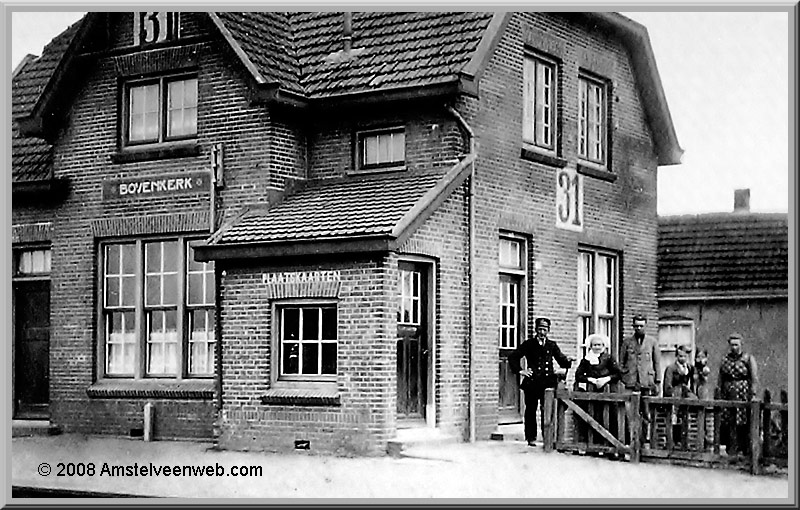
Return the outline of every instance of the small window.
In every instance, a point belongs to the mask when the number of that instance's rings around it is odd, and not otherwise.
[[[538,55],[527,54],[524,62],[523,105],[523,141],[537,149],[552,152],[556,152],[557,102],[558,86],[556,62]]]
[[[150,144],[196,137],[197,127],[198,84],[197,78],[162,78],[154,81],[133,83],[126,86],[125,109],[125,145]]]
[[[607,87],[603,82],[584,76],[580,76],[579,84],[579,158],[602,166],[606,164],[607,150]]]
[[[583,346],[586,338],[592,333],[599,333],[608,337],[614,347],[616,343],[617,322],[619,315],[617,298],[618,282],[618,258],[612,253],[586,249],[579,252],[578,263],[578,319],[579,345]]]
[[[401,128],[389,130],[361,133],[358,136],[358,169],[363,170],[397,168],[405,166],[405,131]]]
[[[25,250],[17,252],[15,272],[18,276],[23,276],[49,274],[51,270],[51,253],[50,249],[35,249],[31,250]]]
[[[338,320],[336,305],[281,305],[276,308],[279,323],[278,328],[280,341],[279,354],[279,378],[290,379],[318,379],[322,376],[335,376],[337,372],[337,357],[338,343],[337,332]]]
[[[498,259],[499,265],[499,305],[500,309],[499,340],[499,349],[515,349],[521,341],[524,326],[523,317],[527,310],[527,301],[524,296],[524,286],[526,273],[525,254],[525,240],[520,237],[511,237],[511,233],[500,236],[499,241]]]

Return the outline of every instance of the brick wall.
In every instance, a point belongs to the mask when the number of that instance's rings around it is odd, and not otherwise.
[[[549,316],[552,320],[551,336],[567,354],[579,355],[577,336],[577,265],[578,245],[584,244],[618,250],[622,260],[620,325],[628,332],[632,314],[642,312],[655,319],[656,235],[656,160],[627,54],[622,45],[604,35],[578,26],[562,15],[539,13],[515,13],[480,82],[480,99],[463,98],[457,106],[476,132],[479,155],[476,168],[476,250],[478,350],[475,354],[480,368],[477,393],[478,438],[486,438],[497,422],[497,326],[498,322],[497,281],[497,235],[501,228],[532,236],[529,258],[528,334],[532,335],[533,317]],[[618,179],[612,183],[588,176],[584,177],[585,224],[583,234],[554,228],[556,168],[521,158],[522,132],[523,49],[526,43],[541,44],[541,40],[555,41],[547,47],[562,52],[560,116],[563,141],[561,155],[575,169],[577,156],[578,67],[613,73],[605,77],[613,81],[612,112],[614,122],[612,168]],[[655,334],[655,320],[650,320],[648,333]]]
[[[209,193],[143,197],[103,201],[101,192],[103,180],[162,176],[166,174],[208,170],[211,144],[223,142],[225,153],[225,188],[219,193],[218,206],[223,217],[230,217],[249,204],[266,203],[267,189],[275,185],[270,176],[290,173],[286,168],[301,160],[303,150],[295,157],[283,158],[287,148],[303,145],[282,122],[274,123],[266,107],[249,105],[245,76],[217,37],[195,43],[200,55],[198,60],[199,100],[197,144],[201,155],[115,164],[111,158],[118,150],[118,117],[119,83],[113,56],[99,58],[90,70],[69,111],[69,118],[54,147],[54,177],[70,179],[70,195],[57,210],[53,221],[51,321],[51,397],[53,422],[70,431],[119,433],[127,434],[131,424],[141,420],[141,410],[147,399],[90,399],[85,392],[96,379],[96,345],[103,340],[96,326],[97,239],[92,236],[90,225],[95,219],[121,219],[134,222],[139,218],[172,213],[207,214],[209,210]],[[157,436],[211,438],[214,418],[214,402],[207,400],[179,400],[155,398]],[[182,25],[194,35],[202,35],[205,25],[192,14],[184,14]],[[128,42],[128,15],[111,15],[118,21],[121,17],[125,21],[111,30]],[[277,133],[288,141],[273,146],[269,141]],[[193,226],[198,235],[208,234],[208,224]]]
[[[219,444],[225,448],[249,450],[284,451],[294,449],[294,440],[308,440],[312,451],[345,454],[371,454],[385,451],[387,440],[394,436],[393,419],[396,405],[395,344],[396,333],[391,326],[395,325],[396,274],[391,271],[388,258],[381,256],[374,258],[357,257],[332,264],[309,259],[308,264],[290,266],[277,264],[258,267],[225,267],[221,287],[221,326],[224,332],[222,369],[224,404],[218,426],[220,431]],[[272,327],[272,304],[261,275],[267,273],[340,270],[341,278],[338,300],[338,374],[335,386],[341,401],[340,406],[322,406],[261,404],[261,398],[271,386],[273,348]]]

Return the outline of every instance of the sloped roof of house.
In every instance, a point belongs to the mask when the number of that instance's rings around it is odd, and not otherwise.
[[[727,297],[766,296],[786,296],[788,292],[788,219],[786,214],[763,214],[742,212],[663,217],[659,218],[658,259],[658,275],[657,286],[659,299],[672,298],[696,298],[701,299]]]
[[[220,229],[209,240],[208,245],[197,247],[200,261],[213,252],[212,258],[238,258],[256,256],[275,256],[318,252],[320,244],[329,243],[328,251],[369,251],[373,249],[388,249],[401,243],[467,178],[474,156],[469,156],[458,162],[444,175],[435,172],[421,173],[396,172],[349,178],[311,180],[280,203],[269,208],[249,210]],[[312,243],[316,247],[310,248],[303,247]]]

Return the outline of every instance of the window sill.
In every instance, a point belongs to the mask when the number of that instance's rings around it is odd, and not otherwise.
[[[527,160],[555,167],[562,168],[567,165],[567,160],[559,157],[545,154],[523,146],[521,150],[521,157]]]
[[[341,405],[339,393],[334,386],[329,389],[274,388],[266,391],[261,397],[261,403],[265,405],[315,406],[337,406]]]
[[[154,380],[102,379],[86,389],[88,397],[99,398],[168,398],[191,399],[211,399],[214,395],[215,383],[214,379],[172,381]]]
[[[111,155],[111,161],[116,164],[165,159],[200,156],[201,152],[201,146],[195,142],[184,143],[175,144],[161,144],[157,146],[139,147],[129,147],[122,149]]]
[[[604,181],[611,182],[615,182],[618,176],[608,170],[585,164],[577,163],[577,172],[581,174],[599,179]]]
[[[404,165],[399,166],[390,166],[382,167],[366,168],[354,169],[346,172],[346,174],[352,176],[361,175],[380,174],[406,171],[407,167]]]

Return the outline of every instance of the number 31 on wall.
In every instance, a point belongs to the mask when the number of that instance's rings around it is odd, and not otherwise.
[[[578,231],[583,231],[583,176],[574,169],[564,168],[556,171],[556,227],[569,230]]]
[[[134,40],[133,44],[138,45],[154,43],[177,39],[179,35],[179,13],[173,12],[135,12],[133,30]]]

